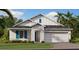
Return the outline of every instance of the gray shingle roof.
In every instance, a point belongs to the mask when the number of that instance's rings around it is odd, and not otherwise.
[[[46,28],[67,28],[67,27],[59,25],[46,25],[45,29]]]
[[[16,26],[14,27],[10,27],[13,28],[32,28],[29,26]]]
[[[50,25],[46,25],[45,30],[46,31],[58,30],[61,30],[59,31],[64,30],[72,30],[72,28],[70,28],[63,26],[59,26],[53,25],[55,26]]]

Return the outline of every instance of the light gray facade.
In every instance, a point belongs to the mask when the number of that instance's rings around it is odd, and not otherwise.
[[[41,14],[38,15],[33,17],[29,20],[27,20],[21,23],[15,25],[11,28],[9,28],[9,39],[12,40],[25,40],[29,41],[42,42],[42,41],[49,42],[69,42],[69,41],[71,38],[71,30],[73,30],[69,28],[65,28],[63,25],[56,22],[55,22],[47,17]]]

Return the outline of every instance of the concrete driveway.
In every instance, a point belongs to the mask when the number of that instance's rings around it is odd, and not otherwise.
[[[55,46],[51,49],[58,49],[56,50],[61,49],[63,50],[64,49],[70,49],[74,50],[75,49],[79,49],[79,44],[71,43],[53,43],[53,46]]]

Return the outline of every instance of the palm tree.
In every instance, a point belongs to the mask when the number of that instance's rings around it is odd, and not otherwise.
[[[73,39],[75,39],[77,36],[79,37],[79,35],[78,34],[79,34],[79,16],[76,17],[76,16],[73,15],[74,14],[68,11],[67,13],[64,13],[62,14],[62,13],[58,13],[58,16],[57,17],[58,17],[58,22],[62,24],[65,26],[70,28],[73,28],[73,31],[72,31],[72,41],[73,41]],[[77,34],[78,33],[78,34]]]
[[[8,9],[0,9],[2,11],[6,12],[12,20],[13,19],[14,19],[12,14],[11,13]]]
[[[66,19],[72,18],[73,14],[72,12],[71,14],[69,10],[66,14],[63,15],[66,17],[68,18]]]
[[[73,16],[73,13],[70,13],[69,10],[66,14],[62,13],[58,13],[57,18],[58,16],[58,20],[57,21],[62,24],[68,27],[73,28],[76,23],[77,22],[76,17]]]
[[[64,14],[58,12],[58,14],[54,17],[56,17],[58,18],[57,22],[59,22],[59,24],[62,19],[62,15]]]
[[[66,22],[67,24],[67,19],[64,14],[65,13],[61,13],[57,12],[59,13],[55,16],[58,18],[57,21],[58,22],[64,25],[65,26],[67,26]]]

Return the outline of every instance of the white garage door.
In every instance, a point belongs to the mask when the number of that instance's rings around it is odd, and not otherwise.
[[[69,42],[68,35],[69,37],[68,32],[46,32],[44,38],[45,38],[45,42]]]

